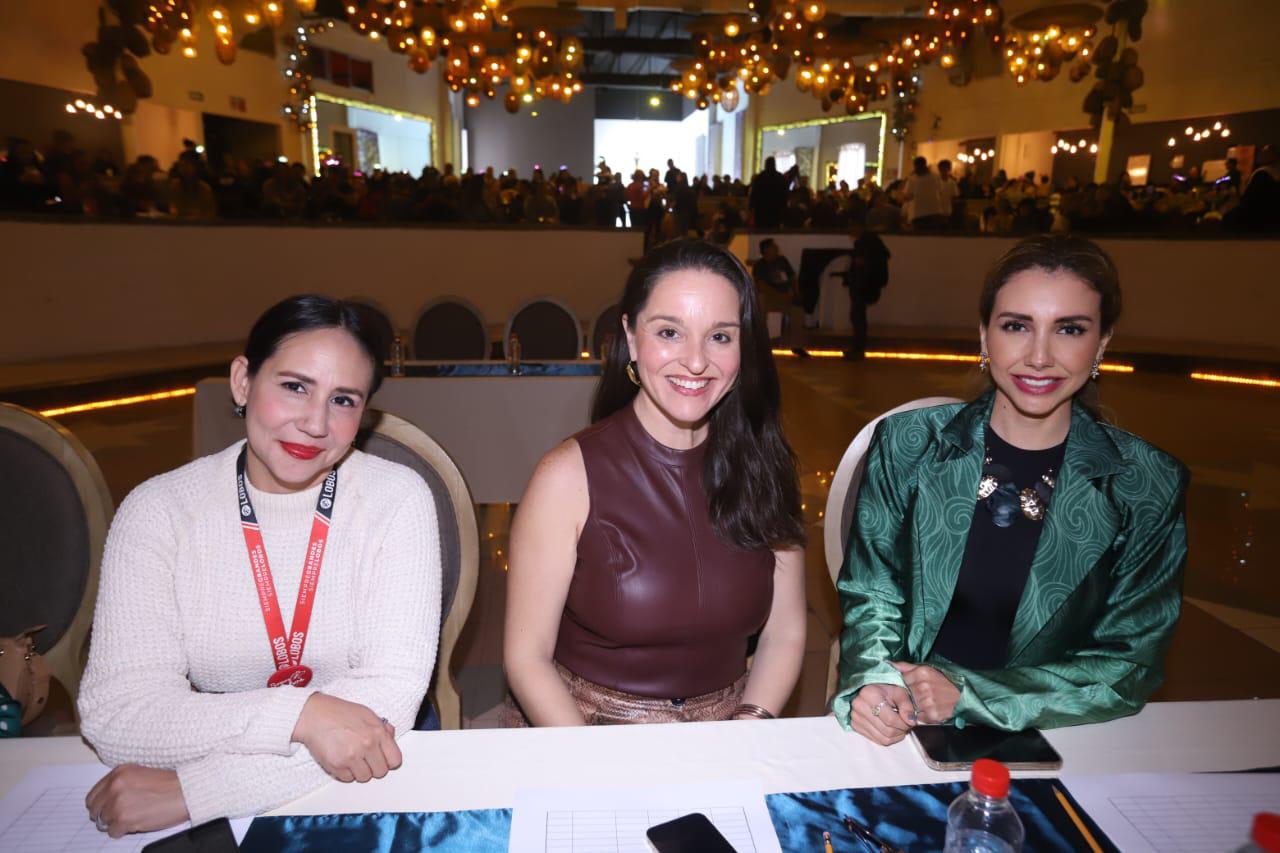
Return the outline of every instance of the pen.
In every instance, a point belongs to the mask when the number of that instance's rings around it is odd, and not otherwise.
[[[831,841],[830,833],[826,831],[823,832],[824,849],[824,853],[834,853]]]
[[[1058,786],[1052,785],[1053,790],[1063,809],[1076,827],[1093,853],[1102,853],[1101,848],[1081,819],[1064,794]]]
[[[879,853],[901,853],[901,851],[879,838],[866,826],[846,815],[842,817],[847,829],[853,834],[868,844],[873,846]]]

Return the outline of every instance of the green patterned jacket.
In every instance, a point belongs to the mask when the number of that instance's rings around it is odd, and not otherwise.
[[[970,670],[930,655],[957,582],[974,508],[993,396],[991,392],[969,404],[952,404],[906,412],[881,421],[869,447],[846,557],[837,583],[843,614],[838,690],[832,708],[847,728],[852,698],[865,683],[904,683],[887,661],[926,662],[945,673],[961,690],[954,723],[979,723],[1008,730],[1098,722],[1137,712],[1163,679],[1163,661],[1179,614],[1186,553],[1184,503],[1189,474],[1181,463],[1137,437],[1096,420],[1075,404],[1063,464],[1011,631],[1008,666],[999,670]]]

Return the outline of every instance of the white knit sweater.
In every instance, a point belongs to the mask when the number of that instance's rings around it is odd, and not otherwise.
[[[441,607],[441,559],[435,505],[423,479],[406,467],[353,450],[340,466],[335,506],[302,662],[315,673],[308,687],[265,687],[274,667],[239,519],[234,466],[243,441],[144,483],[130,494],[115,516],[106,545],[88,663],[79,698],[83,734],[106,763],[176,769],[192,822],[257,814],[302,796],[330,779],[304,748],[289,739],[309,694],[318,691],[367,706],[402,733],[411,729],[435,662]],[[286,629],[290,626],[319,488],[281,496],[248,486],[261,529]]]

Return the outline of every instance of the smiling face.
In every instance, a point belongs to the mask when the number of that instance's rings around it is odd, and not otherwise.
[[[654,287],[632,326],[631,318],[623,317],[630,357],[640,378],[641,392],[636,399],[636,410],[642,424],[655,439],[671,447],[688,448],[705,438],[707,421],[713,408],[735,385],[740,368],[741,308],[739,295],[732,284],[720,275],[700,269],[681,269],[664,275]]]
[[[1101,329],[1101,295],[1079,277],[1062,269],[1051,273],[1035,267],[1012,276],[996,293],[989,324],[980,328],[983,349],[990,356],[990,373],[997,391],[992,423],[1003,438],[1016,444],[1032,436],[1044,436],[1052,444],[1064,439],[1070,422],[1070,400],[1089,379],[1094,360],[1100,360],[1111,335]]]
[[[248,361],[242,356],[232,361],[231,386],[236,404],[244,406],[249,451],[246,469],[251,483],[263,491],[280,493],[304,490],[319,483],[351,448],[370,392],[373,365],[368,354],[351,334],[340,328],[322,328],[291,335],[281,341],[273,354],[262,363],[256,374],[250,375]]]

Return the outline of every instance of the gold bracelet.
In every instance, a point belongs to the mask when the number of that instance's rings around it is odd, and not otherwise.
[[[775,719],[775,715],[770,712],[762,706],[751,703],[741,703],[734,711],[731,715],[731,719],[742,715],[762,720],[766,720]]]

